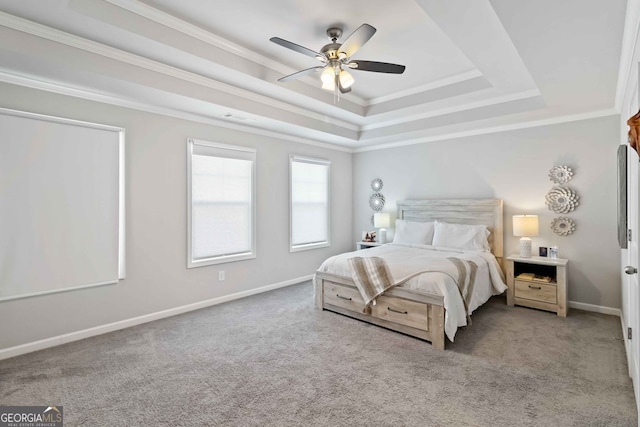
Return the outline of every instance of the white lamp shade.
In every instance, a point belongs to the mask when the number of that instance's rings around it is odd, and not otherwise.
[[[374,227],[379,228],[385,228],[390,227],[390,214],[388,213],[375,213],[374,216]]]
[[[322,89],[333,91],[335,88],[335,73],[333,68],[329,67],[328,67],[321,73]]]
[[[537,236],[539,232],[539,223],[537,215],[513,215],[513,235],[520,237],[530,237]]]
[[[354,80],[351,74],[345,70],[341,70],[339,76],[340,84],[344,89],[348,88],[352,86],[354,82]]]

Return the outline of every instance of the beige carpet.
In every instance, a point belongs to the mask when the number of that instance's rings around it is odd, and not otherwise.
[[[447,342],[446,352],[434,351],[428,343],[329,312],[315,311],[309,282],[117,332],[18,357],[0,362],[0,405],[64,405],[65,425],[116,426],[155,425],[188,426],[468,426],[637,426],[636,410],[622,342],[619,318],[574,310],[563,320],[550,313],[523,308],[509,308],[497,297],[474,313],[472,326],[459,330],[454,344]]]

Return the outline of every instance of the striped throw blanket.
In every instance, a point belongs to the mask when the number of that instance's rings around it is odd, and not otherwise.
[[[434,272],[442,273],[451,277],[456,283],[463,302],[467,318],[467,324],[471,324],[469,305],[475,284],[478,265],[472,261],[454,257],[449,257],[428,267],[405,278],[397,283],[395,283],[385,260],[379,257],[356,257],[348,259],[351,270],[351,276],[365,302],[363,312],[368,313],[370,305],[375,305],[376,298],[392,287],[399,285],[420,274]]]
[[[464,303],[465,310],[467,317],[467,324],[469,325],[472,323],[470,318],[469,307],[470,300],[473,293],[478,265],[473,261],[452,257],[447,258],[447,260],[451,261],[457,270],[457,277],[454,277],[455,280],[462,299]]]
[[[394,286],[393,280],[386,263],[381,257],[356,257],[348,259],[352,273],[352,278],[365,302],[362,312],[367,313],[371,304],[375,305],[376,298],[390,288]]]

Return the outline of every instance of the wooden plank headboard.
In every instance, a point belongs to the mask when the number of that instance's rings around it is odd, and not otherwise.
[[[397,202],[397,218],[418,222],[425,222],[437,220],[452,223],[477,225],[484,224],[491,233],[488,240],[493,254],[498,258],[503,257],[504,238],[503,233],[503,201],[499,199],[427,199],[423,200],[407,200]]]

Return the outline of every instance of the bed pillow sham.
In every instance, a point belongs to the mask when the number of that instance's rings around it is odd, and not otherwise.
[[[395,233],[393,243],[402,244],[416,244],[431,245],[434,234],[434,222],[415,222],[397,219],[395,223]]]
[[[485,225],[476,225],[454,224],[439,221],[435,221],[433,240],[433,246],[457,248],[467,250],[476,250],[489,251],[490,247],[488,241],[488,237],[490,233],[487,229]]]

